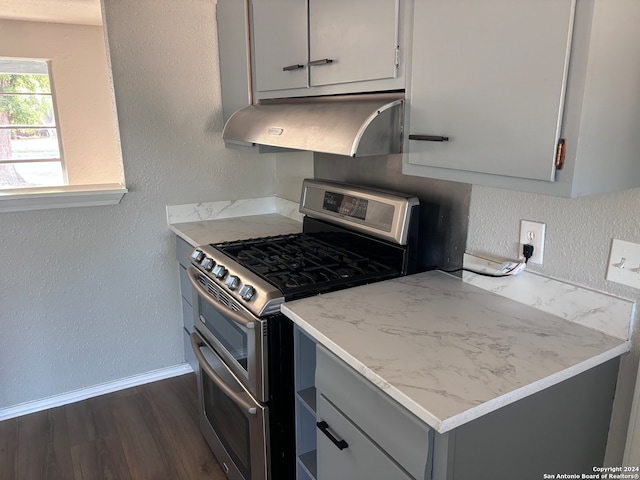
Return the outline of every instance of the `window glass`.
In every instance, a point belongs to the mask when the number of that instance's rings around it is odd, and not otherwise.
[[[18,59],[0,58],[0,188],[18,188],[66,185],[66,176],[63,164],[48,66],[47,61]]]

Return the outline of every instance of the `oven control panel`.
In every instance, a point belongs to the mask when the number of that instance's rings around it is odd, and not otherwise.
[[[191,255],[191,263],[203,274],[222,289],[226,291],[236,300],[256,315],[270,314],[279,311],[279,305],[284,301],[282,294],[278,289],[258,278],[252,279],[253,274],[240,265],[235,264],[234,262],[211,246],[202,246],[195,249]]]

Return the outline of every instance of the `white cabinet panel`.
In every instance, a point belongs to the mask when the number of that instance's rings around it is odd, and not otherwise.
[[[413,164],[550,181],[554,180],[556,147],[559,139],[567,76],[575,0],[422,0],[415,3],[409,129],[409,134],[447,136],[449,141],[437,142],[409,140],[409,163]]]

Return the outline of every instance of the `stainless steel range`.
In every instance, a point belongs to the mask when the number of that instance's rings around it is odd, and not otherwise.
[[[200,367],[198,373],[201,430],[230,480],[286,480],[295,478],[293,362],[293,329],[291,321],[279,313],[282,302],[414,273],[417,269],[418,199],[411,196],[322,181],[304,180],[299,210],[305,214],[302,233],[227,242],[199,247],[193,251],[188,276],[194,287],[195,332],[190,336]]]

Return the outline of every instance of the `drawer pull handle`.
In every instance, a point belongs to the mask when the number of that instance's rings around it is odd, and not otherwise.
[[[320,60],[311,61],[307,64],[310,66],[317,66],[322,65],[329,64],[333,63],[333,59],[318,59]]]
[[[304,65],[300,64],[296,64],[292,65],[286,66],[281,69],[284,71],[290,71],[302,69],[304,68]]]
[[[427,135],[416,135],[410,134],[409,137],[410,140],[428,141],[437,142],[444,142],[449,141],[449,137],[445,136]]]
[[[321,422],[317,422],[317,426],[329,439],[338,449],[343,450],[348,448],[348,444],[345,440],[338,437],[331,431],[328,424],[324,421],[319,421]]]

